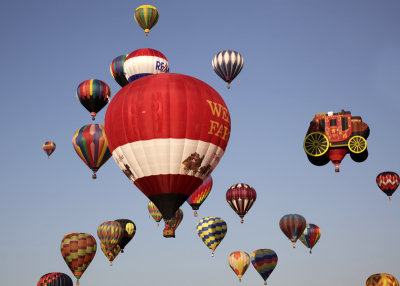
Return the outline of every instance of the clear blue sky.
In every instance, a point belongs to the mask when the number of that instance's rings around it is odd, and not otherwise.
[[[400,195],[395,193],[391,202],[376,186],[375,177],[380,171],[391,170],[399,172],[400,34],[400,1],[343,0],[205,1],[24,1],[5,2],[0,11],[1,110],[0,115],[2,140],[0,220],[2,228],[0,242],[1,262],[0,273],[2,285],[35,285],[43,274],[54,271],[63,272],[74,278],[61,256],[60,241],[68,232],[88,232],[97,238],[97,226],[104,221],[125,218],[133,220],[137,227],[137,234],[111,267],[100,249],[81,280],[81,285],[166,285],[237,285],[237,278],[226,262],[230,252],[240,250],[250,253],[258,248],[272,248],[279,257],[278,265],[268,280],[269,286],[304,285],[310,286],[363,285],[370,274],[382,272],[390,273],[399,278]],[[99,170],[97,180],[91,180],[91,172],[76,155],[71,140],[75,130],[91,122],[90,116],[74,95],[78,84],[86,79],[97,78],[109,83],[113,97],[120,88],[110,75],[109,66],[113,58],[140,48],[154,48],[168,57],[171,72],[191,75],[208,83],[220,93],[229,108],[232,121],[231,137],[224,157],[213,173],[214,187],[195,219],[191,208],[185,203],[182,207],[184,217],[174,239],[165,239],[147,212],[147,198],[126,179],[112,158]],[[317,168],[309,163],[302,148],[303,139],[314,113],[349,110],[370,125],[371,134],[368,140],[369,159],[359,165],[346,156],[337,175],[332,164]],[[279,218],[288,213],[301,213],[308,222],[319,225],[323,235],[311,254],[299,241],[295,250],[279,228]],[[234,49],[244,56],[244,68],[229,90],[211,68],[211,58],[223,49]],[[228,223],[228,232],[213,258],[195,231],[196,223],[204,216],[219,216]],[[258,196],[243,225],[225,200],[226,189],[238,182],[248,183],[256,189]],[[141,4],[152,4],[160,10],[160,20],[147,37],[133,19],[133,10]],[[258,273],[250,266],[240,285],[264,285]],[[49,161],[40,147],[47,140],[56,141],[57,149]],[[105,108],[97,116],[96,123],[103,123]]]

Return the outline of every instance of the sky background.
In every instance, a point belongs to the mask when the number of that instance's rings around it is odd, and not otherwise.
[[[96,256],[80,280],[82,286],[97,285],[156,285],[171,286],[263,285],[263,281],[251,264],[240,284],[227,262],[229,253],[239,250],[249,253],[260,248],[274,249],[279,259],[277,266],[267,281],[272,286],[295,285],[319,286],[362,285],[371,274],[383,272],[399,277],[400,196],[396,192],[390,202],[375,184],[376,174],[388,170],[399,172],[400,34],[400,2],[396,0],[347,0],[189,1],[43,1],[24,1],[4,2],[0,13],[0,74],[2,102],[0,106],[2,162],[0,166],[1,285],[35,285],[41,276],[49,272],[64,272],[76,281],[60,254],[61,238],[70,231],[91,233],[99,243]],[[92,121],[90,115],[75,96],[77,86],[83,81],[92,78],[103,80],[110,86],[113,98],[120,88],[110,74],[109,67],[114,57],[131,52],[140,48],[152,48],[160,51],[168,58],[171,72],[185,74],[201,79],[219,92],[229,108],[232,124],[231,136],[225,155],[213,173],[214,185],[210,195],[201,207],[197,219],[186,202],[182,207],[184,217],[174,239],[163,238],[161,224],[158,229],[147,210],[148,199],[126,178],[112,158],[99,170],[97,179],[92,181],[91,172],[74,151],[71,140],[76,130]],[[318,168],[307,160],[302,144],[310,122],[315,113],[348,110],[368,123],[371,132],[368,142],[369,157],[363,164],[352,161],[349,155],[342,161],[340,173],[335,173],[332,163]],[[101,249],[96,229],[102,222],[126,217],[136,223],[136,235],[110,267]],[[298,213],[321,228],[322,234],[312,254],[299,240],[295,249],[279,228],[279,218],[288,213]],[[228,90],[225,83],[213,71],[211,61],[215,53],[230,48],[241,53],[244,59],[243,70]],[[228,233],[216,250],[214,259],[195,231],[200,218],[217,215],[227,221]],[[257,192],[257,200],[242,224],[225,199],[226,189],[239,182],[250,184]],[[144,4],[156,5],[161,15],[148,37],[133,19],[134,8]],[[53,140],[58,147],[49,160],[41,148],[43,142]],[[97,114],[95,123],[104,123],[105,108]]]

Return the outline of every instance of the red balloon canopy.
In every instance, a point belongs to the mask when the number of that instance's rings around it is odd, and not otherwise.
[[[166,220],[171,219],[183,202],[200,186],[204,179],[208,177],[223,155],[228,143],[231,129],[229,112],[223,99],[213,88],[198,79],[185,75],[169,73],[164,73],[141,78],[127,85],[121,89],[110,103],[105,116],[105,128],[110,150],[116,162],[125,174],[158,208]]]

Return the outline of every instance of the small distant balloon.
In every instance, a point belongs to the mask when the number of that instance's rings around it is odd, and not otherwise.
[[[226,193],[226,199],[228,203],[234,211],[238,214],[241,219],[241,223],[243,223],[243,219],[250,209],[254,203],[256,199],[257,195],[255,189],[249,185],[243,183],[239,183],[231,186]]]
[[[212,60],[212,66],[217,75],[226,82],[228,83],[228,89],[230,88],[230,84],[237,76],[241,71],[243,67],[244,63],[243,58],[241,54],[235,51],[231,50],[223,50],[216,54]]]
[[[310,248],[310,253],[312,253],[312,249],[318,241],[319,240],[321,235],[321,231],[319,227],[317,225],[313,224],[307,224],[307,225],[304,231],[300,237],[300,241],[308,248]]]
[[[239,282],[241,282],[241,279],[250,265],[250,258],[249,254],[243,251],[236,251],[231,253],[228,257],[228,262],[231,268],[239,278]]]
[[[197,217],[197,211],[201,205],[205,200],[208,196],[212,188],[213,182],[211,174],[209,177],[205,179],[201,185],[197,188],[195,192],[191,194],[187,200],[187,203],[191,206],[194,211],[194,216]]]
[[[276,267],[278,261],[278,257],[274,250],[268,249],[259,249],[252,252],[251,257],[251,262],[257,272],[258,272],[265,282],[264,281],[264,285],[268,285],[266,281]]]
[[[127,53],[126,55],[122,55],[115,58],[113,60],[110,66],[110,72],[116,82],[122,87],[123,87],[129,83],[125,76],[124,69],[124,63],[128,55]]]
[[[221,242],[225,236],[227,232],[227,226],[226,222],[222,219],[218,217],[208,217],[201,219],[197,225],[197,232],[199,236],[208,248],[212,250],[212,257],[214,256],[214,252],[217,247]]]
[[[120,250],[119,244],[122,239],[124,235],[124,230],[119,222],[115,221],[108,221],[101,223],[97,229],[97,234],[101,242],[104,247],[103,251],[107,257],[110,261],[110,265],[112,265],[112,262],[118,254]],[[113,253],[113,255],[108,255],[109,251]],[[112,260],[109,259],[112,258]]]
[[[94,79],[89,79],[79,84],[76,95],[81,104],[89,111],[92,117],[92,120],[96,120],[95,119],[96,114],[109,102],[111,96],[111,92],[109,86],[104,82],[100,80]]]
[[[135,11],[134,18],[137,24],[145,31],[147,37],[151,28],[155,26],[157,24],[159,17],[159,12],[156,7],[149,5],[142,5],[135,9]]]
[[[152,201],[149,201],[148,205],[148,209],[149,213],[152,217],[157,223],[157,227],[159,226],[159,222],[160,222],[162,218],[162,214],[161,213]]]
[[[383,172],[377,175],[376,180],[376,182],[378,186],[389,198],[391,201],[391,197],[398,187],[399,185],[400,179],[398,174],[394,172],[388,171],[387,172]]]
[[[50,141],[46,141],[43,145],[42,147],[45,153],[47,154],[48,158],[49,158],[51,154],[55,151],[56,147],[56,144],[54,142]]]
[[[304,217],[300,215],[296,214],[289,214],[284,216],[283,216],[280,221],[280,227],[282,231],[289,239],[293,244],[293,248],[295,248],[295,246],[296,242],[303,232],[306,227],[306,221]]]

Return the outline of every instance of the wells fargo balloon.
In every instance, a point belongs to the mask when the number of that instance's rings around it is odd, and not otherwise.
[[[159,222],[160,222],[162,218],[162,214],[161,213],[152,201],[149,201],[148,205],[148,209],[149,213],[157,223],[157,227],[159,226]]]
[[[214,70],[218,76],[228,83],[228,88],[230,88],[230,84],[241,71],[244,63],[243,58],[240,53],[232,50],[225,50],[216,54],[212,60],[212,65]]]
[[[124,231],[123,237],[122,238],[119,242],[118,244],[120,247],[122,253],[124,253],[124,247],[131,241],[134,236],[136,232],[136,226],[133,221],[132,221],[128,219],[117,219],[115,221],[120,223],[122,228]]]
[[[306,228],[305,229],[299,239],[307,248],[310,248],[310,253],[312,253],[312,249],[318,241],[321,235],[321,231],[319,227],[317,225],[313,224],[307,224]]]
[[[137,24],[145,31],[147,37],[150,29],[158,22],[159,14],[159,13],[156,7],[149,5],[142,5],[135,9],[135,11],[134,18]]]
[[[124,235],[124,230],[119,222],[113,221],[107,221],[105,222],[104,222],[98,227],[97,232],[99,238],[101,242],[102,245],[103,243],[105,253],[111,252],[118,254],[116,250],[120,248],[119,244],[122,239]],[[112,261],[110,261],[110,265],[112,265]],[[107,253],[106,256],[108,257]]]
[[[97,113],[108,103],[111,96],[111,92],[109,86],[104,82],[100,80],[94,79],[89,79],[79,84],[76,95],[80,102],[90,113],[92,117],[92,120],[94,120]]]
[[[115,160],[126,176],[155,204],[162,214],[164,219],[170,220],[178,209],[212,172],[224,154],[230,135],[230,117],[229,112],[221,96],[211,87],[198,79],[185,75],[169,73],[164,73],[145,77],[121,89],[111,102],[107,110],[105,120],[105,128],[110,149]]]
[[[121,249],[118,245],[113,248],[109,249],[106,250],[105,246],[101,243],[101,249],[104,254],[109,261],[110,262],[110,266],[112,266],[112,264],[118,254],[120,253]]]
[[[235,212],[239,215],[241,219],[241,223],[243,223],[243,219],[254,203],[257,196],[256,192],[253,187],[243,183],[239,183],[231,186],[226,193],[226,199],[228,203]]]
[[[376,182],[378,186],[389,198],[390,201],[391,199],[391,195],[395,192],[399,185],[400,180],[399,175],[394,172],[386,171],[388,172],[383,172],[379,174],[376,178]]]
[[[271,275],[277,264],[278,260],[277,254],[272,250],[270,249],[259,249],[252,252],[251,259],[252,264],[256,270],[264,280],[264,285],[267,285],[266,279]]]
[[[282,231],[288,238],[293,244],[293,248],[295,248],[295,246],[296,242],[303,232],[306,227],[306,221],[304,217],[300,215],[296,214],[288,214],[284,216],[283,216],[280,221],[280,227]]]
[[[236,251],[231,253],[228,257],[228,262],[231,268],[235,273],[238,277],[240,282],[243,275],[244,275],[250,264],[250,256],[246,252],[240,251]]]
[[[205,179],[203,183],[197,188],[195,192],[191,194],[187,200],[187,203],[191,206],[194,211],[194,216],[197,217],[197,211],[201,205],[208,196],[212,188],[213,182],[211,174],[209,177]]]
[[[175,239],[175,231],[181,222],[183,218],[183,213],[181,209],[178,209],[175,214],[173,218],[171,220],[169,224],[165,223],[165,228],[163,231],[163,236],[166,237],[174,237]]]
[[[110,66],[110,72],[113,77],[118,84],[122,87],[123,87],[129,83],[125,76],[124,69],[124,63],[128,55],[128,54],[124,55],[121,55],[113,59],[113,60]]]
[[[226,222],[222,219],[218,217],[208,217],[201,219],[197,225],[197,232],[199,236],[208,248],[212,250],[212,256],[214,256],[214,252],[217,247],[221,242],[225,236],[227,232],[227,226]]]
[[[317,113],[311,122],[305,138],[303,142],[303,147],[310,162],[317,166],[322,166],[326,164],[330,161],[335,165],[335,172],[339,172],[339,166],[348,152],[350,156],[355,162],[362,162],[367,159],[368,155],[367,144],[367,140],[370,130],[367,124],[363,122],[360,116],[352,116],[350,111],[343,111],[336,113],[331,112],[325,113]]]
[[[71,278],[66,274],[58,272],[53,272],[55,273],[49,273],[42,276],[39,280],[37,284],[37,286],[73,286],[73,282]]]
[[[375,274],[370,276],[367,280],[366,282],[366,286],[399,286],[399,282],[398,281],[393,275],[384,273],[378,273],[380,274]]]
[[[72,139],[73,146],[76,152],[83,162],[91,169],[93,173],[92,177],[93,179],[97,178],[96,173],[98,170],[111,156],[106,135],[105,136],[104,126],[99,124],[90,124],[84,126],[77,130]]]
[[[92,261],[96,253],[97,245],[95,238],[91,235],[86,233],[69,233],[62,238],[61,245],[61,253],[66,263],[74,275],[77,279],[76,285],[79,286],[79,280]]]
[[[50,141],[46,141],[43,145],[42,147],[45,153],[47,154],[48,158],[49,158],[51,154],[55,151],[56,147],[56,144],[54,142]]]
[[[128,55],[125,61],[124,66],[125,76],[128,81],[131,82],[148,75],[163,73],[169,73],[169,64],[167,58],[160,52],[156,50],[148,48],[142,48],[134,51]]]

